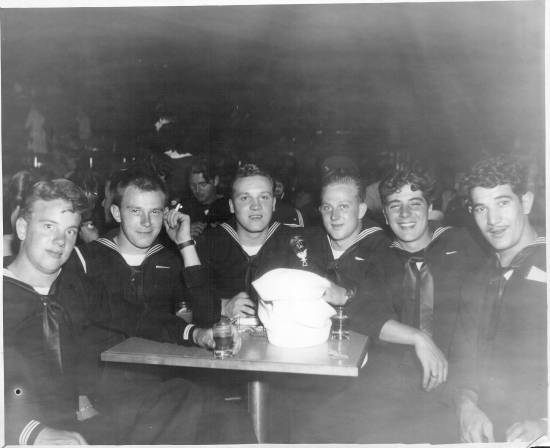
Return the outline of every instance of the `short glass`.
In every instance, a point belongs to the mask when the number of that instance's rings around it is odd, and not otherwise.
[[[350,339],[349,324],[349,316],[346,316],[344,306],[335,306],[336,314],[332,316],[331,338],[338,340],[346,340]]]
[[[214,351],[214,357],[217,359],[224,359],[233,356],[234,341],[232,324],[230,320],[226,318],[222,318],[220,321],[213,325],[213,335],[215,344]]]
[[[192,323],[192,310],[189,303],[185,301],[181,301],[179,305],[179,309],[176,314],[176,315],[184,320],[188,323]]]

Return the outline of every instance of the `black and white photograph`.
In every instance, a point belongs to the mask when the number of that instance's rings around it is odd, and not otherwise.
[[[1,144],[3,229],[2,320],[3,420],[0,424],[0,445],[170,445],[189,446],[465,444],[529,447],[550,445],[548,418],[548,302],[546,241],[548,5],[545,0],[490,1],[252,2],[211,1],[19,2],[4,0],[0,9]]]

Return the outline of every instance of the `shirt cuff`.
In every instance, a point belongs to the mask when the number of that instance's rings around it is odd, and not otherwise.
[[[39,433],[45,426],[36,420],[31,420],[23,429],[20,434],[19,439],[19,445],[30,445],[34,444],[34,442]]]
[[[193,338],[193,334],[195,330],[196,326],[193,324],[188,324],[185,328],[183,334],[183,339],[184,343],[190,343],[195,345],[194,339]]]

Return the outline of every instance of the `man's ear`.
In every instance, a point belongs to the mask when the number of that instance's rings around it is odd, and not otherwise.
[[[121,223],[121,216],[120,209],[117,205],[113,204],[110,206],[110,210],[113,217],[117,223]]]
[[[534,196],[533,192],[529,191],[528,191],[521,196],[521,201],[523,209],[523,214],[528,215],[531,211],[534,201]]]
[[[16,219],[15,228],[18,239],[22,241],[26,239],[27,232],[28,226],[28,222],[22,217],[20,217]]]
[[[383,206],[382,211],[385,221],[386,224],[389,225],[389,223],[386,213],[385,206],[384,208]]]
[[[217,175],[214,177],[213,184],[216,187],[218,187],[219,183],[219,179],[220,180],[218,175]]]
[[[233,215],[235,213],[234,209],[234,205],[233,202],[231,198],[228,199],[230,211]]]
[[[277,200],[275,196],[273,196],[273,200],[272,211],[275,212],[276,204],[276,200]]]
[[[366,203],[362,202],[359,205],[359,218],[362,219],[365,215],[367,211],[368,207]]]
[[[21,209],[20,205],[17,205],[12,212],[10,216],[10,224],[11,222],[14,227],[17,217],[19,217],[20,209]]]

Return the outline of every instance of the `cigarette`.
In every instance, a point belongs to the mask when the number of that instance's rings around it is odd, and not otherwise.
[[[179,202],[176,206],[175,211],[178,212],[182,207],[182,206]]]

